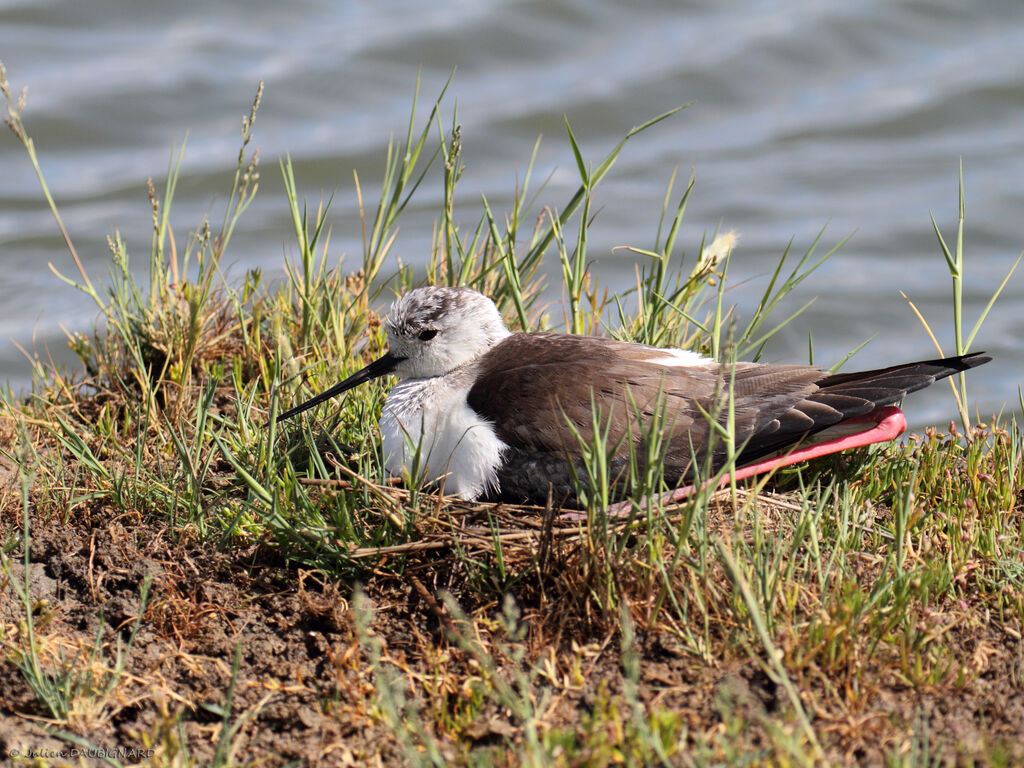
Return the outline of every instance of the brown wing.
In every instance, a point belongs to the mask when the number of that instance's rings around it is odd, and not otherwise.
[[[660,356],[657,349],[600,338],[540,333],[512,335],[480,360],[480,376],[467,396],[470,407],[494,424],[499,437],[510,446],[525,451],[571,457],[580,455],[580,441],[591,442],[596,411],[601,429],[607,429],[606,444],[616,446],[619,458],[629,455],[628,441],[639,442],[645,431],[637,422],[648,422],[659,413],[667,443],[666,468],[684,472],[696,459],[703,460],[712,441],[712,464],[717,467],[725,456],[724,441],[713,441],[709,417],[725,425],[731,408],[740,465],[787,447],[805,437],[844,420],[899,401],[912,392],[959,371],[967,370],[992,359],[979,354],[911,363],[878,370],[830,376],[814,366],[739,363],[727,369],[714,362],[699,366],[666,367],[649,361]]]
[[[737,462],[743,464],[787,447],[807,434],[812,434],[841,421],[903,400],[908,394],[926,387],[938,380],[989,362],[992,358],[980,353],[901,364],[881,369],[823,376],[817,382],[817,391],[793,406],[792,411],[783,415],[778,428],[772,423],[763,424],[749,440]],[[802,433],[799,420],[795,418],[799,413],[809,418]]]
[[[668,445],[666,465],[682,470],[691,464],[694,455],[703,456],[710,438],[709,414],[725,424],[730,382],[725,380],[721,366],[713,362],[699,366],[664,366],[648,360],[665,356],[655,349],[601,338],[541,333],[512,335],[480,359],[480,376],[468,396],[470,407],[493,423],[501,440],[516,448],[568,456],[580,455],[580,442],[593,439],[595,411],[602,430],[607,429],[607,445],[618,445],[617,455],[628,455],[629,441],[638,442],[646,431],[637,422],[648,422],[660,413]],[[806,366],[783,366],[742,363],[735,365],[731,387],[737,442],[746,441],[766,428],[778,439],[796,440],[824,418],[831,425],[844,415],[822,404],[808,404],[803,411],[792,409],[817,390],[816,381],[825,375],[818,369]]]

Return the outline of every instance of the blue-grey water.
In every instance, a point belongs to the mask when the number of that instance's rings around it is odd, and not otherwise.
[[[295,161],[300,193],[311,202],[333,193],[331,256],[359,252],[360,236],[352,170],[371,196],[380,178],[387,139],[404,132],[417,75],[422,77],[421,104],[433,99],[456,67],[444,114],[457,102],[466,168],[457,204],[462,222],[475,225],[481,192],[499,212],[506,209],[538,135],[544,135],[535,177],[554,172],[540,202],[560,206],[579,182],[562,123],[568,117],[589,161],[596,162],[636,123],[692,99],[694,105],[631,141],[599,191],[588,249],[606,281],[623,288],[631,284],[633,257],[615,245],[651,246],[671,169],[698,178],[678,244],[691,259],[702,236],[720,226],[740,231],[731,272],[740,313],[749,313],[757,286],[790,241],[802,252],[826,225],[823,248],[854,235],[829,262],[801,286],[790,308],[816,296],[815,305],[769,345],[767,359],[806,362],[808,333],[813,333],[816,363],[832,364],[871,335],[878,336],[849,366],[868,367],[936,354],[928,336],[898,291],[906,292],[934,325],[946,352],[952,351],[950,281],[928,217],[931,211],[950,241],[955,235],[958,166],[963,161],[966,196],[966,318],[971,325],[1024,246],[1024,5],[1017,1],[963,3],[955,0],[904,2],[600,2],[595,0],[398,2],[135,2],[131,0],[0,0],[0,54],[13,89],[29,86],[25,119],[72,238],[95,281],[107,275],[107,236],[118,229],[143,267],[152,231],[145,179],[162,184],[172,147],[188,140],[172,221],[179,238],[209,210],[220,216],[237,155],[240,126],[260,79],[267,85],[255,132],[263,163],[261,189],[227,252],[234,276],[256,266],[273,278],[295,248],[276,160],[288,152]],[[6,131],[0,138],[0,377],[23,391],[31,381],[31,367],[15,344],[70,362],[63,329],[89,331],[98,314],[88,298],[59,283],[46,264],[75,275],[23,148]],[[995,355],[997,361],[971,374],[971,401],[983,413],[1018,410],[1017,387],[1024,378],[1024,271],[1012,279],[974,343]],[[404,219],[395,251],[406,264],[424,262],[441,187],[434,181],[422,189]],[[936,387],[907,406],[911,424],[943,423],[955,413],[948,387]]]

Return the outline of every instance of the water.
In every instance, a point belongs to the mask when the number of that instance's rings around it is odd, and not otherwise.
[[[332,253],[358,253],[360,239],[352,170],[373,195],[389,134],[403,134],[418,72],[422,77],[422,101],[430,101],[457,66],[447,107],[457,98],[466,168],[457,205],[463,222],[475,223],[482,191],[496,210],[504,210],[539,134],[538,179],[554,170],[542,202],[560,206],[578,183],[562,120],[567,115],[588,159],[596,162],[634,125],[683,102],[697,103],[630,142],[598,194],[599,213],[589,241],[603,278],[625,288],[632,278],[632,258],[614,245],[651,246],[669,174],[696,172],[697,184],[679,242],[691,259],[702,235],[721,225],[742,233],[733,268],[736,301],[749,309],[755,286],[790,241],[801,252],[827,224],[823,246],[854,236],[823,268],[801,286],[790,308],[818,296],[812,308],[769,345],[767,359],[805,362],[810,331],[818,363],[831,364],[873,334],[878,336],[850,365],[861,367],[932,356],[935,348],[898,291],[906,291],[934,325],[947,352],[951,347],[949,279],[928,218],[931,210],[948,238],[954,238],[958,163],[963,160],[967,199],[967,318],[972,324],[1024,245],[1020,215],[1024,196],[1024,6],[1016,2],[728,3],[497,2],[381,3],[276,2],[164,3],[0,0],[0,54],[13,87],[30,86],[26,120],[69,231],[94,281],[107,274],[106,236],[118,229],[142,266],[151,236],[146,179],[162,184],[172,146],[189,137],[173,222],[179,238],[209,210],[220,216],[237,153],[240,123],[261,78],[267,85],[254,139],[263,159],[261,190],[228,251],[233,275],[257,266],[273,277],[294,251],[276,158],[292,154],[302,195],[313,201],[334,191]],[[0,376],[21,391],[30,383],[30,365],[12,342],[69,361],[62,329],[89,331],[96,307],[50,274],[48,261],[69,276],[75,273],[21,146],[7,134],[0,142],[0,340]],[[1012,280],[975,342],[997,361],[971,374],[971,398],[983,413],[1016,408],[1024,332],[1024,272]],[[441,189],[426,187],[404,219],[396,251],[406,263],[423,263]],[[955,412],[948,389],[936,387],[910,401],[911,424],[941,423]]]

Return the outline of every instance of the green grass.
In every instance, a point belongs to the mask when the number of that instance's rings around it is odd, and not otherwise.
[[[275,425],[275,414],[347,376],[386,348],[380,313],[390,297],[422,283],[470,285],[492,297],[513,329],[551,328],[700,350],[723,360],[756,357],[773,334],[800,314],[775,319],[775,310],[835,249],[819,253],[823,233],[805,248],[782,253],[753,308],[728,305],[730,233],[713,233],[686,252],[676,240],[695,182],[676,192],[673,172],[651,242],[630,249],[637,257],[635,288],[610,295],[590,270],[588,231],[599,184],[631,140],[678,108],[640,124],[602,158],[585,158],[567,123],[580,186],[560,205],[534,186],[533,158],[507,209],[454,210],[462,153],[458,120],[439,96],[424,113],[415,102],[403,140],[389,144],[379,200],[367,203],[355,178],[364,247],[344,260],[331,246],[330,200],[307,204],[289,158],[280,162],[297,248],[280,285],[266,286],[258,270],[233,285],[220,266],[258,186],[257,156],[251,147],[262,87],[247,117],[222,219],[200,221],[188,236],[170,222],[184,146],[173,156],[162,191],[151,190],[154,231],[145,286],[137,282],[124,241],[111,237],[111,280],[98,289],[77,260],[79,277],[61,279],[95,299],[103,330],[69,339],[89,375],[84,383],[39,361],[31,398],[3,406],[25,436],[23,453],[12,457],[24,479],[22,527],[10,529],[4,555],[20,550],[26,580],[30,571],[30,518],[66,526],[83,510],[109,508],[159,524],[167,538],[229,552],[252,546],[290,570],[310,569],[353,601],[352,641],[372,674],[363,714],[411,764],[645,765],[816,764],[857,760],[858,750],[894,765],[1020,759],[1019,743],[977,718],[969,743],[930,727],[926,710],[936,696],[980,696],[983,678],[1018,687],[1024,596],[1021,433],[1013,420],[971,425],[963,383],[959,389],[962,430],[820,461],[752,485],[705,491],[678,505],[635,505],[624,519],[603,513],[614,493],[598,414],[594,442],[585,446],[586,516],[571,522],[542,509],[469,504],[387,481],[375,427],[388,383],[359,388],[291,424]],[[6,581],[22,603],[23,625],[9,629],[4,650],[58,725],[71,730],[63,668],[42,662],[29,587],[5,565]],[[442,192],[433,248],[421,271],[396,266],[391,251],[405,206],[425,186]],[[376,627],[384,620],[361,590],[383,594],[396,583],[415,590],[425,609],[405,630],[422,639],[415,660],[394,653]],[[261,726],[262,703],[237,714],[234,699],[241,676],[236,652],[223,701],[205,707],[219,721],[213,762],[239,764],[242,731]],[[965,275],[962,184],[956,249],[939,240],[954,285],[953,316],[959,354],[973,343],[1002,286],[969,333],[963,334],[962,287]],[[630,464],[629,498],[637,502],[662,490],[656,439]],[[9,124],[26,149],[73,257],[75,252],[49,191],[18,103],[4,81]],[[159,716],[151,739],[190,754],[181,723],[189,712]],[[537,303],[548,274],[560,275],[561,317],[550,317]],[[734,453],[727,412],[719,438]],[[324,696],[323,712],[343,711]]]

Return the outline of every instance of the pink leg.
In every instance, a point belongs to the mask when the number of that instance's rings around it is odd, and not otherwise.
[[[843,436],[817,444],[797,448],[783,455],[757,462],[738,469],[734,474],[735,480],[740,480],[815,458],[875,443],[893,440],[908,427],[903,411],[894,406],[885,406],[867,414],[846,420],[841,424],[851,424],[870,421],[876,426],[856,434]],[[664,494],[660,500],[663,505],[682,500],[697,491],[695,486],[689,485]],[[622,502],[608,508],[607,513],[612,516],[625,514],[630,508],[630,502]],[[718,483],[719,487],[730,483],[732,478],[726,474]]]

